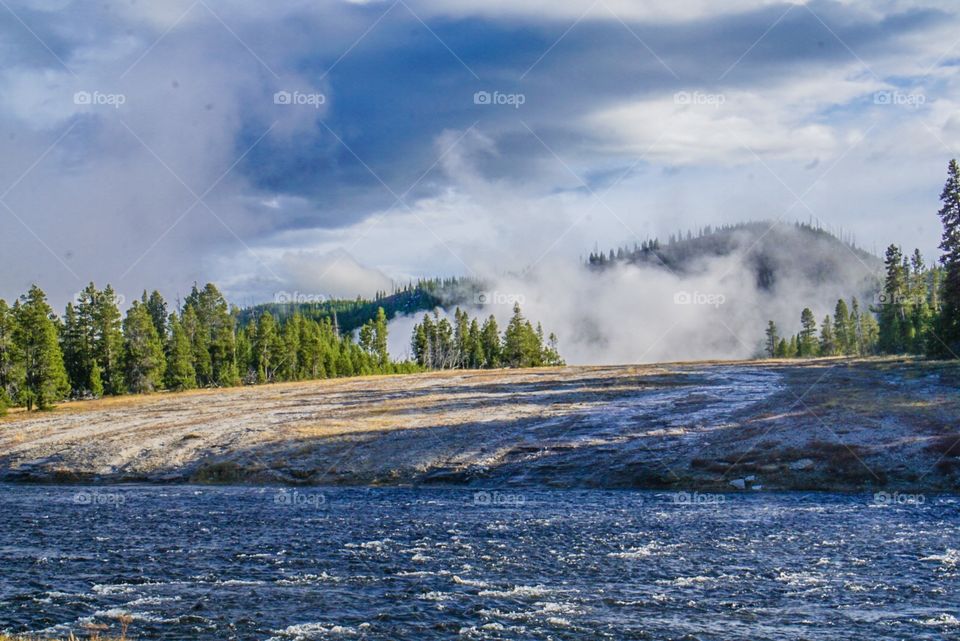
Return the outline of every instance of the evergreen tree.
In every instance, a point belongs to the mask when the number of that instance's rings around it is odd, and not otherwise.
[[[143,293],[142,301],[151,318],[157,333],[161,340],[165,340],[167,336],[167,329],[168,315],[167,304],[163,297],[158,291],[154,290],[148,297],[145,290]]]
[[[193,366],[193,353],[190,340],[177,315],[171,314],[169,321],[170,330],[166,347],[166,385],[169,390],[180,391],[195,388],[197,384],[196,379],[196,373]]]
[[[817,355],[818,347],[816,331],[817,328],[815,318],[812,312],[809,308],[804,308],[801,315],[801,331],[798,339],[797,348],[799,356],[805,358],[812,357]]]
[[[455,360],[455,367],[460,368],[466,367],[469,350],[469,318],[466,312],[457,307],[455,311],[454,319],[454,340],[456,353]]]
[[[789,347],[787,342],[785,338],[780,338],[777,345],[775,353],[776,358],[789,358]]]
[[[766,336],[765,351],[768,357],[772,358],[776,356],[777,346],[779,342],[778,331],[776,325],[773,320],[769,320],[765,334]]]
[[[411,342],[411,351],[416,362],[423,367],[430,367],[431,363],[430,352],[430,344],[429,327],[431,323],[429,316],[425,315],[422,323],[415,325]]]
[[[557,336],[555,333],[551,333],[548,337],[546,345],[543,349],[543,352],[541,360],[542,364],[548,366],[562,366],[566,364],[559,353],[559,341]]]
[[[469,326],[467,344],[468,342],[468,348],[467,367],[474,369],[482,368],[484,363],[484,352],[480,326],[477,319],[472,319]]]
[[[848,333],[853,345],[852,355],[865,355],[867,347],[864,336],[862,318],[857,297],[851,298],[851,307],[849,321]]]
[[[920,354],[926,351],[929,339],[932,320],[927,283],[928,276],[920,250],[916,248],[910,260],[910,274],[908,286],[911,305],[911,314],[908,320],[910,327],[910,341],[908,348],[913,354]]]
[[[124,358],[127,387],[132,393],[143,393],[152,392],[161,387],[166,366],[162,343],[146,305],[134,300],[123,322],[124,348]]]
[[[519,305],[515,303],[513,310],[513,315],[504,333],[502,355],[504,363],[509,367],[534,367],[542,364],[542,342],[531,324],[523,315]]]
[[[260,318],[257,324],[257,331],[253,345],[254,367],[256,372],[257,382],[262,383],[274,381],[283,357],[284,347],[277,329],[276,321],[271,313],[264,313]]]
[[[388,324],[385,311],[383,307],[378,307],[376,317],[374,323],[374,337],[373,341],[374,349],[374,353],[377,357],[378,365],[381,371],[385,371],[389,364],[388,337]]]
[[[502,365],[501,354],[501,348],[498,325],[494,316],[490,315],[481,328],[481,342],[483,354],[483,367],[488,368],[498,368]]]
[[[65,367],[72,391],[75,396],[80,396],[88,389],[90,381],[85,346],[85,337],[79,322],[78,316],[74,303],[68,302],[65,312],[62,330],[60,334],[61,346]]]
[[[833,333],[838,353],[845,355],[850,355],[855,353],[854,341],[850,331],[850,322],[849,311],[846,302],[842,299],[838,299],[835,309]]]
[[[205,386],[210,384],[212,371],[209,347],[209,337],[207,331],[202,327],[194,306],[185,306],[181,318],[181,325],[190,343],[191,351],[191,361],[196,377],[196,386]]]
[[[185,301],[184,326],[190,332],[187,321],[186,309],[193,309],[196,319],[196,331],[192,338],[195,354],[194,366],[201,386],[224,386],[235,385],[240,381],[236,362],[235,321],[223,296],[214,284],[208,282],[201,291],[195,284]],[[199,353],[203,348],[207,350],[207,357]]]
[[[20,401],[31,411],[35,405],[39,409],[47,409],[69,393],[70,386],[64,366],[53,313],[42,290],[35,285],[14,305],[13,314],[15,320],[13,338],[16,353],[22,364],[24,373],[23,387],[20,391]]]
[[[838,350],[833,331],[833,322],[829,314],[825,316],[821,326],[821,330],[819,342],[819,352],[821,356],[832,356],[837,354]]]
[[[104,387],[102,379],[102,374],[98,363],[94,360],[91,365],[88,386],[91,395],[95,398],[101,398],[104,394]]]
[[[19,395],[23,382],[23,368],[17,353],[14,341],[15,329],[15,318],[13,312],[4,299],[0,299],[0,404],[7,406],[12,405]]]
[[[960,354],[960,166],[954,158],[948,165],[948,177],[940,197],[941,207],[938,213],[943,227],[943,233],[939,247],[943,252],[940,259],[943,270],[943,275],[939,293],[940,312],[937,321],[936,338],[931,343],[935,354],[957,358]]]
[[[883,293],[879,300],[879,348],[886,353],[899,353],[905,351],[906,315],[904,305],[906,290],[906,280],[903,265],[903,258],[900,248],[895,245],[891,245],[886,249],[885,260],[886,275],[883,289]]]
[[[123,394],[125,387],[125,381],[123,363],[123,340],[121,315],[117,305],[117,296],[109,283],[103,291],[98,292],[90,285],[92,295],[91,308],[93,343],[92,348],[93,356],[101,369],[103,384],[107,394]]]

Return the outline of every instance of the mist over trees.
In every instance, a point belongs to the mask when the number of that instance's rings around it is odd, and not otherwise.
[[[765,333],[764,350],[767,356],[782,358],[845,355],[899,354],[925,355],[938,358],[960,358],[960,166],[955,159],[948,164],[946,184],[940,196],[941,207],[938,213],[943,226],[940,265],[927,267],[918,248],[907,257],[898,245],[892,244],[885,250],[883,283],[872,305],[862,312],[855,297],[849,308],[843,300],[838,301],[833,318],[828,315],[821,321],[818,341],[812,340],[817,325],[809,308],[801,311],[801,332],[789,338],[780,337],[774,321],[769,322]]]
[[[478,319],[470,317],[466,312],[456,308],[453,323],[436,313],[424,315],[422,322],[415,325],[412,333],[411,348],[415,360],[420,366],[431,369],[486,369],[502,367],[531,367],[564,365],[559,353],[557,336],[552,333],[545,339],[543,329],[538,322],[535,328],[523,315],[519,304],[514,304],[512,316],[501,337],[495,317],[491,315],[481,325]]]

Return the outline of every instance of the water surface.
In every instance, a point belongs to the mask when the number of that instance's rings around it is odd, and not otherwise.
[[[960,502],[952,496],[880,503],[867,495],[765,494],[700,495],[628,491],[401,489],[299,489],[215,487],[47,487],[2,485],[0,491],[4,527],[0,532],[0,630],[60,635],[92,621],[110,623],[122,612],[133,615],[132,632],[141,639],[619,639],[682,640],[960,639]]]

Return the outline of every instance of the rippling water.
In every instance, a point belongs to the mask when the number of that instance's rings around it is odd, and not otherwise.
[[[923,502],[878,506],[872,497],[816,494],[679,495],[649,492],[408,489],[315,489],[159,487],[92,488],[0,486],[0,574],[0,631],[61,634],[93,620],[110,624],[118,613],[131,613],[133,633],[142,639],[685,639],[769,640],[800,639],[960,639],[960,502],[951,497],[923,497]]]

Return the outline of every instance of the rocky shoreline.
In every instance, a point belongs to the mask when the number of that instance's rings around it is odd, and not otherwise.
[[[0,481],[42,483],[237,483],[303,485],[415,485],[448,484],[496,487],[667,488],[694,491],[794,490],[956,492],[960,485],[960,365],[893,359],[823,359],[803,362],[704,363],[498,371],[468,371],[297,383],[70,403],[50,413],[15,413],[0,421]]]

